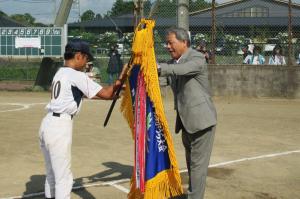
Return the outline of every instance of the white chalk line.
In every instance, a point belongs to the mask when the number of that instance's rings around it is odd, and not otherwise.
[[[300,150],[293,150],[295,151],[290,151],[278,153],[262,155],[248,158],[244,158],[230,161],[223,162],[210,165],[209,164],[209,168],[219,167],[222,166],[229,165],[241,162],[254,160],[261,159],[269,158],[279,156],[287,155],[295,153],[300,153]],[[186,169],[182,170],[179,172],[182,173],[189,171]]]
[[[48,104],[45,102],[41,102],[43,103],[27,103],[29,104],[23,103],[0,103],[0,105],[4,105],[17,106],[21,106],[21,108],[16,108],[5,110],[0,111],[0,113],[9,112],[20,111],[28,109],[33,106],[36,105],[44,105]],[[88,102],[93,102],[98,100],[88,100]]]
[[[37,105],[44,105],[47,103],[32,103],[28,104],[22,103],[0,103],[0,105],[6,105],[17,106],[21,106],[21,108],[17,108],[5,110],[0,111],[0,113],[7,112],[19,111],[28,109],[32,106]]]
[[[222,166],[229,165],[241,162],[254,160],[261,159],[270,158],[274,157],[287,155],[295,153],[300,153],[300,150],[293,150],[295,151],[290,151],[278,153],[262,155],[253,157],[245,158],[229,161],[209,165],[209,168],[217,167]],[[91,187],[102,186],[112,186],[121,191],[125,193],[129,193],[129,189],[128,189],[123,186],[118,184],[119,183],[128,182],[131,180],[129,179],[120,179],[122,180],[117,180],[108,182],[100,183],[93,183],[80,186],[73,187],[72,191],[73,190],[74,190]],[[1,199],[15,199],[28,198],[36,196],[44,195],[44,192],[40,192],[36,193],[28,194],[21,196],[15,196],[3,198],[0,198]],[[187,172],[187,169],[184,169],[180,170],[180,173],[184,173]]]
[[[23,103],[0,103],[0,106],[3,105],[17,106],[21,106],[21,107],[5,110],[1,110],[0,113],[9,112],[20,111],[28,109],[33,106],[36,105],[44,105],[48,104],[45,102],[41,102],[43,103],[27,103],[29,104]],[[92,102],[99,101],[97,100],[92,100],[88,99],[90,100],[86,100],[84,101]]]
[[[130,191],[126,192],[128,189],[125,188],[120,185],[117,185],[117,183],[129,182],[131,180],[129,179],[122,179],[118,180],[112,181],[100,183],[92,183],[84,185],[78,186],[73,187],[72,190],[76,190],[84,188],[93,187],[106,186],[110,186],[117,187],[124,192],[128,193]],[[24,194],[26,195],[18,196],[13,196],[9,197],[1,198],[0,199],[17,199],[28,198],[37,196],[41,196],[44,195],[44,192],[37,192],[39,193]]]

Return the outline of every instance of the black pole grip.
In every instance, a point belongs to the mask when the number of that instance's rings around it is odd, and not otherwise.
[[[116,92],[116,98],[114,99],[113,100],[108,112],[104,122],[104,126],[105,128],[110,118],[112,112],[114,108],[116,102],[122,89],[124,82],[125,84],[126,79],[122,79],[121,81],[121,85],[120,86]],[[130,59],[127,65],[128,69],[130,69],[130,67],[133,61],[133,55],[131,55]]]
[[[104,122],[104,125],[103,125],[105,128],[110,118],[112,112],[114,108],[116,102],[122,89],[124,82],[125,81],[122,81],[120,86],[117,90],[115,96],[116,94],[116,98],[114,99],[113,100],[108,112]]]

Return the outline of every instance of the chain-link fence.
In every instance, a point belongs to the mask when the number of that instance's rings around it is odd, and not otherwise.
[[[170,58],[164,47],[165,30],[172,26],[178,26],[179,16],[182,13],[178,13],[179,8],[184,1],[188,7],[188,14],[189,28],[191,35],[191,43],[192,47],[200,51],[207,51],[210,64],[227,65],[254,64],[267,64],[286,65],[290,66],[299,64],[300,42],[300,4],[297,0],[287,1],[270,0],[272,1],[256,0],[230,1],[221,0],[213,1],[198,0],[194,1],[174,0],[162,0],[158,1],[134,1],[137,2],[142,2],[143,5],[136,3],[136,11],[131,14],[139,14],[147,18],[151,9],[156,2],[158,6],[154,10],[151,17],[156,21],[155,34],[155,47],[158,60],[166,60]],[[132,32],[126,32],[125,24],[115,23],[117,31],[113,31],[116,38],[114,43],[118,44],[121,51],[125,57],[130,53],[130,46],[132,39]],[[112,32],[100,33],[100,37],[103,38]],[[101,43],[111,45],[108,39],[103,39]],[[105,51],[109,46],[102,46],[98,51]],[[113,19],[116,20],[123,18],[123,16],[119,16]],[[280,54],[275,57],[277,48]],[[120,38],[120,30],[123,30],[122,35]],[[136,20],[131,19],[133,24]],[[96,53],[101,56],[101,53]]]
[[[95,64],[100,70],[102,83],[108,81],[107,69],[109,60],[109,53],[112,46],[115,46],[120,54],[124,63],[128,61],[130,55],[134,26],[137,21],[136,17],[148,17],[151,10],[153,11],[151,16],[156,22],[154,34],[155,42],[155,50],[158,61],[165,61],[171,58],[165,48],[165,30],[172,26],[177,26],[183,11],[178,8],[188,7],[187,17],[188,19],[188,25],[191,35],[191,47],[204,52],[209,56],[209,64],[226,65],[255,64],[272,64],[290,66],[299,65],[300,41],[300,1],[294,0],[288,1],[280,0],[241,0],[237,1],[215,0],[210,1],[202,0],[177,0],[141,1],[136,0],[132,2],[134,8],[131,13],[103,17],[92,21],[87,21],[80,23],[68,24],[69,30],[68,34],[70,38],[79,37],[89,41],[94,55],[96,57]],[[0,79],[6,79],[13,78],[9,75],[5,75],[0,66]],[[273,51],[275,46],[279,46],[279,56],[275,56],[277,50]],[[24,79],[35,79],[31,75],[25,75]],[[258,52],[261,56],[256,56]],[[32,72],[24,72],[28,74]]]
[[[300,40],[300,5],[296,0],[292,1],[274,1],[255,0],[233,1],[202,1],[185,1],[189,3],[189,28],[191,35],[192,47],[202,51],[207,51],[210,58],[210,63],[215,63],[219,65],[242,64],[242,63],[251,64],[262,64],[291,65],[299,64],[299,56],[300,50],[299,46]],[[159,32],[170,26],[176,26],[178,19],[176,10],[180,6],[177,1],[169,1],[173,6],[163,6],[167,1],[161,1],[159,10],[154,17],[157,22],[156,30]],[[169,17],[168,20],[164,18],[160,13],[168,13]],[[275,58],[277,46],[280,55]],[[256,56],[258,52],[261,56]],[[158,54],[161,51],[157,50]]]

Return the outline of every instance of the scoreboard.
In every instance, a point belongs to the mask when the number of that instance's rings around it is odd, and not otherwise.
[[[65,46],[66,42],[67,35],[66,26],[64,27],[0,27],[0,56],[46,56],[61,57],[63,53],[63,47]]]

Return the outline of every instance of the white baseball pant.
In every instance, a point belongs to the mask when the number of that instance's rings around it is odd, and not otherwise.
[[[71,155],[72,133],[73,124],[72,117],[66,114],[60,114],[60,116],[53,116],[53,113],[48,113],[44,118],[41,124],[39,134],[41,150],[42,150],[44,156],[46,167],[45,195],[46,198],[66,199],[70,199],[70,194],[72,189],[73,181],[73,177],[71,171]]]

